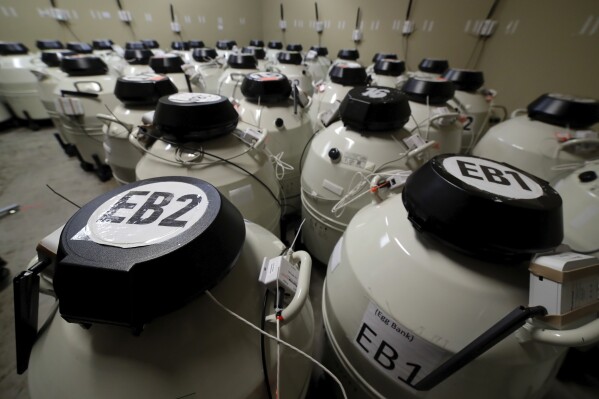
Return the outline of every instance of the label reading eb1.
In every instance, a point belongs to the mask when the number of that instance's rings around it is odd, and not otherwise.
[[[168,96],[168,99],[173,102],[180,103],[190,104],[191,103],[209,103],[218,101],[222,98],[219,96],[214,94],[202,93],[179,93]]]
[[[371,363],[398,384],[405,383],[413,385],[434,370],[443,362],[451,356],[450,352],[425,340],[393,319],[379,308],[375,303],[370,302],[363,316],[353,343]]]
[[[90,217],[86,226],[86,231],[92,241],[100,244],[124,248],[130,248],[156,244],[172,238],[184,232],[194,225],[205,213],[209,205],[206,193],[200,188],[190,184],[181,182],[162,182],[141,185],[119,194],[102,204]]]
[[[461,156],[456,156],[443,159],[443,167],[452,175],[471,186],[486,192],[512,199],[532,199],[537,198],[543,195],[543,189],[539,184],[527,176],[512,168],[492,161],[478,158]]]

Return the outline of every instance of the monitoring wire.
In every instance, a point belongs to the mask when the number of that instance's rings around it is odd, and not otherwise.
[[[266,360],[265,345],[265,336],[262,334],[260,334],[260,338],[261,360],[264,378],[264,382],[267,393],[269,399],[273,399],[270,384],[267,366]],[[269,295],[269,290],[267,289],[264,296],[263,305],[261,314],[260,329],[265,330],[266,311]]]
[[[205,293],[215,304],[227,313],[261,334],[285,346],[309,360],[318,366],[336,382],[340,389],[344,399],[347,399],[347,394],[340,380],[327,368],[321,363],[311,356],[300,349],[292,345],[287,342],[272,335],[261,329],[237,314],[224,305],[213,296],[209,290],[206,290]]]

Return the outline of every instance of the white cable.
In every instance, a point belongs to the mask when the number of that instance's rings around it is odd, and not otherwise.
[[[281,343],[277,342],[277,355],[276,366],[277,364],[276,373],[276,390],[275,395],[276,399],[280,398],[280,357],[280,344]],[[275,305],[277,306],[276,313],[277,311],[276,324],[276,329],[277,339],[280,340],[280,326],[279,313],[281,309],[278,308],[278,303]],[[279,282],[277,278],[276,283],[276,290],[277,294],[276,297],[277,303],[281,300],[279,295],[284,295],[279,290]]]
[[[321,363],[303,351],[287,342],[272,335],[261,329],[237,314],[228,308],[220,302],[212,295],[210,291],[206,290],[205,293],[215,304],[228,313],[248,326],[265,336],[287,347],[308,359],[318,366],[334,380],[338,385],[342,393],[344,399],[347,399],[347,395],[343,386],[339,379],[327,368]]]
[[[267,148],[264,149],[268,155],[271,161],[275,166],[276,179],[281,180],[284,178],[286,171],[293,171],[295,167],[285,162],[281,159],[285,152],[278,153],[280,154],[275,155]]]
[[[304,218],[298,228],[298,230],[290,246],[288,252],[287,250],[287,255],[291,255],[292,252],[296,241],[299,236],[301,232],[301,230],[306,219]],[[277,279],[277,283],[278,285],[278,281]]]

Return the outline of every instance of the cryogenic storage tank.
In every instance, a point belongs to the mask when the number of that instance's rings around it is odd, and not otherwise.
[[[409,75],[413,77],[431,78],[432,79],[440,77],[443,74],[449,69],[449,64],[447,60],[443,59],[423,58],[418,66],[418,71],[412,72]]]
[[[192,51],[192,55],[194,62],[192,63],[193,67],[186,70],[186,74],[190,77],[190,82],[199,88],[204,88],[204,92],[216,94],[218,90],[218,83],[219,79],[222,74],[225,64],[224,59],[218,55],[215,49],[211,48],[197,48]]]
[[[326,263],[337,241],[356,212],[372,200],[364,194],[374,187],[386,193],[390,190],[401,190],[402,182],[411,170],[418,168],[427,158],[426,150],[431,144],[417,141],[403,126],[410,117],[410,107],[406,98],[396,89],[372,86],[355,88],[348,92],[340,107],[341,120],[332,124],[325,129],[315,134],[302,164],[301,185],[302,216],[307,219],[302,231],[304,243],[312,255],[322,263]]]
[[[257,65],[257,61],[253,54],[235,53],[229,56],[227,60],[227,66],[222,73],[218,81],[218,88],[217,93],[220,95],[238,100],[242,98],[243,96],[239,89],[246,75],[251,73],[258,72]]]
[[[235,109],[226,97],[204,93],[180,93],[162,97],[158,102],[152,125],[139,130],[136,139],[138,145],[145,153],[136,166],[136,176],[138,180],[154,177],[182,175],[201,178],[215,185],[241,212],[245,218],[258,224],[278,235],[281,212],[279,185],[276,178],[274,169],[263,147],[267,132],[243,122],[238,123],[239,117]]]
[[[489,120],[493,103],[493,96],[490,91],[483,88],[484,82],[484,76],[482,71],[474,70],[451,68],[443,74],[443,78],[454,83],[455,89],[454,98],[447,103],[466,118],[463,126],[462,147],[460,152],[466,154],[470,153],[476,144],[484,135],[489,127]]]
[[[310,49],[304,58],[304,63],[308,66],[308,70],[312,76],[314,82],[319,82],[325,80],[327,77],[327,73],[330,67],[332,62],[328,57],[328,51],[327,47],[319,46],[311,46]]]
[[[588,290],[569,304],[559,302],[558,295],[571,299],[574,287],[557,283],[566,274],[572,283],[599,282],[599,264],[595,258],[577,254],[551,252],[563,240],[561,202],[558,194],[544,181],[508,165],[480,158],[446,154],[436,157],[409,176],[402,193],[364,208],[354,216],[330,258],[323,293],[323,316],[328,346],[325,350],[325,362],[344,381],[351,398],[463,398],[520,399],[541,398],[547,393],[569,346],[591,345],[599,340],[599,322],[596,318],[597,297]],[[576,316],[568,315],[569,310],[575,310]],[[537,252],[545,255],[533,258]]]
[[[242,83],[241,91],[244,97],[240,102],[237,110],[242,121],[269,132],[266,147],[276,159],[276,173],[281,185],[285,208],[283,213],[300,213],[300,159],[306,147],[312,136],[312,124],[308,114],[309,104],[304,104],[298,93],[292,90],[292,84],[285,75],[273,72],[260,72],[247,75]]]
[[[266,51],[261,47],[250,46],[242,47],[242,53],[249,54],[253,55],[257,61],[257,66],[258,70],[262,71],[266,71],[267,67],[270,62],[266,58]]]
[[[280,51],[277,56],[277,64],[270,66],[268,70],[284,74],[286,76],[305,93],[311,96],[314,90],[313,85],[313,78],[309,71],[307,64],[303,63],[303,57],[299,51]],[[290,47],[294,49],[298,47]]]
[[[400,89],[407,80],[406,70],[404,61],[383,58],[376,61],[372,68],[372,72],[370,74],[371,84],[373,85],[382,86]]]
[[[371,75],[374,71],[375,64],[379,61],[387,59],[388,60],[399,60],[397,54],[393,53],[388,53],[376,52],[372,59],[372,64],[366,67],[367,74]],[[404,66],[405,68],[405,63]]]
[[[223,40],[218,40],[216,44],[216,49],[219,56],[225,58],[223,59],[228,59],[230,55],[234,53],[237,47],[237,44],[235,40],[230,40],[227,39]]]
[[[437,142],[438,146],[436,153],[458,153],[462,146],[462,125],[459,121],[459,113],[452,109],[448,103],[454,96],[455,88],[452,82],[434,78],[414,77],[409,79],[402,87],[402,92],[409,98],[412,117],[405,127],[412,132],[420,135],[426,140],[433,140]]]
[[[41,252],[35,271],[42,269],[54,258],[53,288],[59,304],[38,335],[37,322],[22,334],[17,333],[18,372],[28,369],[29,392],[33,399],[107,398],[174,398],[192,395],[201,398],[263,398],[277,389],[289,398],[304,398],[307,392],[312,365],[308,359],[287,347],[282,347],[277,357],[277,343],[266,337],[262,351],[260,335],[229,312],[262,327],[267,333],[276,335],[303,352],[311,355],[315,329],[311,304],[308,298],[311,264],[310,255],[301,251],[286,254],[283,260],[278,255],[286,248],[272,233],[244,219],[237,209],[213,186],[201,180],[187,177],[169,177],[146,180],[120,187],[89,202],[69,220],[51,249]],[[265,260],[282,262],[289,277],[275,311],[275,294],[266,295],[265,285],[258,281]],[[14,284],[19,297],[32,310],[37,292],[26,284],[39,276],[28,270]],[[17,331],[26,317],[17,311]]]
[[[154,56],[150,58],[149,65],[155,73],[164,74],[170,78],[180,92],[190,92],[194,91],[188,78],[183,71],[184,61],[181,57],[175,54],[165,54],[160,56]]]
[[[167,76],[154,74],[142,74],[118,78],[115,86],[114,93],[121,103],[114,108],[109,114],[99,114],[98,116],[104,123],[103,129],[104,135],[104,147],[107,163],[110,167],[115,178],[119,183],[124,184],[135,181],[135,168],[143,153],[139,147],[130,142],[130,136],[136,137],[144,115],[155,110],[159,98],[166,95],[177,93],[177,88]]]
[[[277,59],[277,55],[282,49],[283,51],[283,45],[281,41],[269,41],[267,45],[266,58],[269,61],[276,63]]]
[[[560,165],[582,164],[587,161],[599,158],[599,134],[590,128],[599,121],[599,101],[594,99],[578,98],[567,95],[552,93],[554,94],[544,94],[528,105],[525,115],[516,116],[491,128],[471,152],[475,155],[507,162],[534,175],[551,182],[566,175],[569,169],[563,169]]]

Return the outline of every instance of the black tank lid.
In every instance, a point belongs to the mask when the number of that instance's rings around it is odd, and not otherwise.
[[[300,52],[303,50],[303,46],[301,44],[297,43],[292,43],[294,44],[289,44],[285,47],[287,51]]]
[[[346,86],[366,85],[368,79],[365,68],[356,63],[341,63],[334,64],[329,73],[332,82]]]
[[[76,55],[77,54],[69,50],[63,49],[58,50],[46,50],[41,52],[41,61],[45,63],[48,67],[60,67],[61,61],[63,57]]]
[[[288,99],[292,90],[291,85],[287,77],[282,74],[274,72],[259,72],[246,75],[241,86],[241,91],[245,98],[253,102],[268,103],[280,102]]]
[[[20,55],[27,54],[29,50],[24,44],[15,42],[4,42],[0,44],[0,55],[4,56],[11,55]]]
[[[237,44],[236,41],[232,40],[218,40],[216,44],[216,48],[220,50],[232,50],[234,46],[238,45]]]
[[[163,96],[177,93],[178,91],[174,83],[166,75],[150,74],[139,74],[141,75],[126,76],[118,78],[115,86],[114,93],[119,100],[126,105],[140,106],[147,105],[156,105],[159,99]]]
[[[408,120],[411,115],[410,107],[407,99],[399,90],[387,87],[371,86],[366,87],[358,87],[349,91],[343,100],[340,106],[340,116],[343,123],[353,130],[361,132],[364,131],[383,131],[396,130],[402,128]]]
[[[325,56],[325,58],[328,54],[328,49],[327,47],[319,46],[311,46],[310,49],[311,50],[316,52],[318,56]]]
[[[359,51],[356,49],[342,49],[338,51],[337,57],[340,59],[344,60],[355,61],[359,59],[360,55],[359,56]]]
[[[418,231],[432,236],[463,252],[488,260],[497,262],[529,260],[535,253],[548,251],[559,245],[563,240],[562,200],[558,193],[545,181],[507,164],[472,156],[445,154],[436,157],[410,175],[403,190],[402,197],[409,219]]]
[[[108,72],[108,67],[101,58],[95,56],[79,55],[67,56],[62,58],[60,66],[61,70],[71,76],[90,76],[103,75]]]
[[[218,57],[218,55],[215,49],[211,48],[203,47],[205,48],[197,48],[193,49],[192,54],[193,57],[195,61],[200,62],[207,62],[213,60]]]
[[[256,57],[252,54],[242,53],[234,53],[229,55],[227,63],[231,68],[242,69],[257,69],[257,61]]]
[[[300,53],[296,52],[284,51],[282,51],[277,54],[277,59],[279,63],[284,64],[288,64],[299,65],[302,63],[303,59],[302,55]]]
[[[54,282],[62,317],[69,322],[113,324],[128,327],[140,332],[145,324],[160,316],[180,308],[202,293],[218,284],[234,267],[245,240],[245,225],[241,213],[215,187],[204,181],[189,177],[171,176],[143,180],[119,187],[94,199],[75,213],[65,225],[60,238]],[[87,227],[92,239],[77,239]],[[143,246],[119,247],[133,243],[143,242],[148,244]]]
[[[242,47],[242,53],[248,54],[252,54],[258,60],[264,60],[266,56],[266,54],[265,50],[261,47],[246,46],[248,47]]]
[[[136,41],[134,42],[126,42],[125,47],[126,49],[137,50],[141,50],[146,49],[145,45],[140,41]]]
[[[188,42],[178,41],[175,41],[171,42],[171,48],[174,50],[180,50],[180,51],[184,50],[188,50],[190,49],[189,44]]]
[[[58,40],[37,40],[36,43],[36,47],[40,50],[51,50],[64,49],[64,46],[62,42]]]
[[[111,50],[114,42],[112,40],[108,39],[97,39],[92,41],[92,45],[93,49],[98,50]]]
[[[201,40],[189,40],[188,42],[190,50],[191,49],[200,48],[204,48],[205,46],[204,42]]]
[[[528,105],[527,109],[528,115],[531,119],[554,125],[576,129],[582,129],[587,128],[599,122],[599,101],[595,99],[585,98],[577,98],[573,96],[554,93],[550,94],[544,94]]]
[[[402,61],[395,59],[381,59],[377,60],[374,66],[374,72],[379,75],[392,76],[396,77],[402,75],[406,69],[404,61]]]
[[[440,105],[445,103],[454,97],[455,87],[453,83],[449,81],[441,79],[431,79],[419,77],[412,77],[403,85],[402,90],[409,100],[417,103],[435,105]]]
[[[282,50],[283,48],[283,43],[280,41],[269,41],[268,44],[268,48],[271,49],[278,50]]]
[[[418,66],[419,70],[423,72],[438,74],[442,74],[449,68],[449,64],[447,60],[441,59],[436,59],[424,58]]]
[[[385,59],[390,59],[397,60],[398,58],[397,54],[393,53],[375,53],[375,54],[372,59],[372,62],[375,63],[378,61]]]
[[[475,91],[479,89],[483,86],[484,82],[484,76],[482,71],[476,70],[463,69],[451,68],[444,73],[442,77],[454,83],[456,90],[471,92]]]
[[[203,141],[231,133],[237,126],[239,115],[229,100],[225,97],[216,94],[200,93],[179,93],[160,98],[154,117],[154,124],[161,133],[180,141]]]
[[[153,57],[152,51],[148,49],[126,49],[124,55],[124,57],[127,62],[132,65],[148,65],[151,57]]]
[[[183,73],[182,66],[184,62],[181,57],[173,55],[164,55],[162,56],[154,56],[150,58],[149,65],[156,73],[161,73],[165,74],[172,73]]]
[[[81,54],[90,54],[93,52],[93,48],[88,43],[82,42],[69,42],[65,45],[67,49],[75,52]]]
[[[260,39],[251,39],[249,43],[249,46],[255,47],[259,47],[263,48],[265,45],[264,41]]]
[[[159,44],[156,40],[152,39],[143,39],[140,41],[144,44],[145,48],[151,49],[155,49],[159,48]]]

